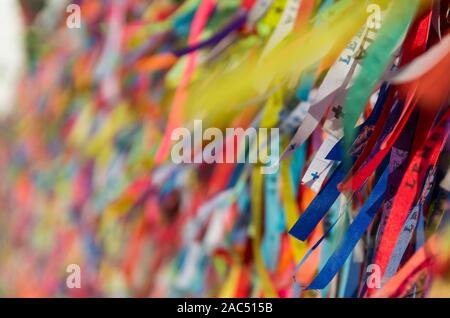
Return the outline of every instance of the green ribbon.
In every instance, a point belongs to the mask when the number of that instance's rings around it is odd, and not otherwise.
[[[392,55],[404,37],[410,25],[414,18],[420,2],[420,0],[396,0],[391,2],[391,6],[388,11],[385,17],[384,22],[374,43],[368,48],[367,53],[361,64],[361,70],[347,96],[344,118],[344,135],[345,149],[349,150],[355,136],[355,126],[361,114],[364,110],[370,97],[392,59]]]

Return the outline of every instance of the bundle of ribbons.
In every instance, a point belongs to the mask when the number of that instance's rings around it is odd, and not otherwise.
[[[29,1],[1,0],[16,8],[8,13],[16,26],[11,48],[23,52],[20,80],[8,82],[8,90],[18,92],[1,110],[0,159],[0,296],[72,297],[118,296],[137,297],[404,297],[450,296],[449,160],[450,30],[450,3],[445,0],[185,0],[119,0]],[[172,133],[182,127],[192,132],[194,121],[201,121],[204,129],[278,128],[281,151],[272,174],[262,174],[263,162],[210,162],[174,163]],[[236,144],[236,152],[259,150],[268,144],[259,136],[249,142],[245,138]],[[81,268],[81,288],[68,288],[66,280],[71,263]],[[207,139],[192,149],[192,158],[215,141]]]

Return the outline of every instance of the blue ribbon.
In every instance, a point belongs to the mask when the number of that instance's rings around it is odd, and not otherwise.
[[[309,289],[322,289],[327,286],[343,265],[354,248],[373,220],[383,201],[387,189],[389,170],[386,168],[371,194],[358,215],[350,226],[343,240],[340,245],[330,258],[322,270],[308,288]]]
[[[326,214],[340,194],[339,190],[337,188],[338,184],[342,182],[345,176],[348,171],[341,163],[333,173],[330,178],[299,219],[289,232],[289,234],[304,242],[309,236],[320,221]],[[368,127],[374,125],[378,120],[386,100],[389,88],[388,84],[384,84],[381,88],[379,97],[373,111],[367,120],[360,126],[359,130],[363,131]],[[328,160],[340,161],[343,157],[342,140],[336,144],[327,157]]]
[[[336,186],[344,180],[345,173],[342,165],[339,165],[330,178],[325,186],[314,199],[289,232],[289,234],[304,242],[309,236],[320,221],[328,211],[336,200],[340,193]]]

